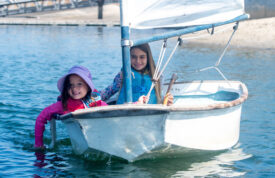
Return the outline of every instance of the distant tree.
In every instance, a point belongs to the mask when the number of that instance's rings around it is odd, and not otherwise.
[[[97,0],[98,6],[98,19],[103,19],[103,10],[104,0]]]

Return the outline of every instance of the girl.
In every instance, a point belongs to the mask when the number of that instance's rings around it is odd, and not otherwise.
[[[132,72],[132,92],[133,102],[139,102],[143,100],[145,104],[145,101],[149,99],[145,97],[149,91],[152,83],[152,77],[155,71],[155,66],[151,51],[148,43],[132,47],[131,46],[130,52]],[[124,104],[124,90],[122,78],[122,72],[119,72],[116,76],[112,85],[109,86],[105,89],[100,92],[103,101],[105,101],[115,94],[115,93],[120,92],[117,100],[117,104]],[[162,103],[161,96],[160,83],[161,82],[157,81],[154,90],[152,90],[148,104],[158,104]],[[168,97],[168,105],[173,105],[173,97],[170,93],[165,97]]]
[[[108,105],[103,101],[101,101],[99,93],[96,90],[92,81],[92,77],[88,69],[84,67],[80,66],[73,66],[66,75],[59,79],[57,85],[58,88],[61,93],[61,98],[60,96],[61,101],[57,101],[57,102],[45,108],[39,115],[36,120],[35,129],[35,148],[44,148],[43,139],[43,133],[45,129],[45,125],[47,121],[51,120],[54,114],[63,114],[74,111],[78,109],[91,108],[89,107],[103,106]]]

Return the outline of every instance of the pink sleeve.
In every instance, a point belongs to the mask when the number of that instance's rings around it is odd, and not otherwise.
[[[35,127],[35,147],[40,147],[44,146],[43,141],[43,134],[45,129],[45,125],[47,122],[47,121],[51,120],[53,114],[63,114],[64,111],[63,110],[62,103],[59,101],[45,108],[39,115],[36,120]]]
[[[109,105],[105,102],[101,100],[101,106],[106,106]]]

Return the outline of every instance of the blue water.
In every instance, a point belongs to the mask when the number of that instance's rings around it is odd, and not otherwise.
[[[129,163],[118,161],[104,162],[95,162],[83,157],[73,154],[69,139],[63,124],[58,121],[57,126],[58,147],[53,150],[48,150],[43,153],[35,153],[33,149],[34,139],[34,126],[36,117],[44,107],[56,101],[58,94],[56,82],[71,66],[77,64],[86,66],[91,70],[94,82],[99,90],[111,83],[114,76],[120,70],[121,64],[120,33],[119,27],[73,27],[51,26],[0,26],[0,123],[0,177],[127,177],[192,177],[196,176],[223,177],[274,177],[275,159],[275,112],[274,108],[275,104],[275,51],[271,49],[230,49],[221,63],[220,68],[228,79],[239,80],[247,85],[249,92],[249,97],[243,106],[239,143],[233,148],[227,151],[196,155],[182,155],[174,158],[164,159],[146,160],[133,163]],[[183,81],[197,79],[223,79],[216,71],[212,70],[201,72],[196,72],[197,70],[214,64],[223,49],[216,47],[203,48],[199,46],[189,47],[185,45],[178,50],[168,67],[165,75],[168,79],[174,71]],[[160,47],[160,42],[151,44],[155,58],[157,58]],[[49,125],[47,125],[44,142],[48,145],[50,141]],[[173,45],[169,45],[169,49],[173,49]]]

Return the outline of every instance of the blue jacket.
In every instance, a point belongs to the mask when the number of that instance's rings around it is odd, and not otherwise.
[[[132,78],[132,92],[133,102],[134,102],[138,101],[139,97],[143,95],[147,95],[147,94],[149,91],[152,83],[151,78],[149,75],[150,74],[141,74],[133,69],[132,70],[133,75],[131,76]],[[125,92],[124,91],[124,82],[123,84],[117,101],[117,104],[123,104],[125,100],[124,99]],[[148,100],[148,104],[157,104],[157,99],[155,91],[155,89],[154,88],[151,92],[149,102]]]

